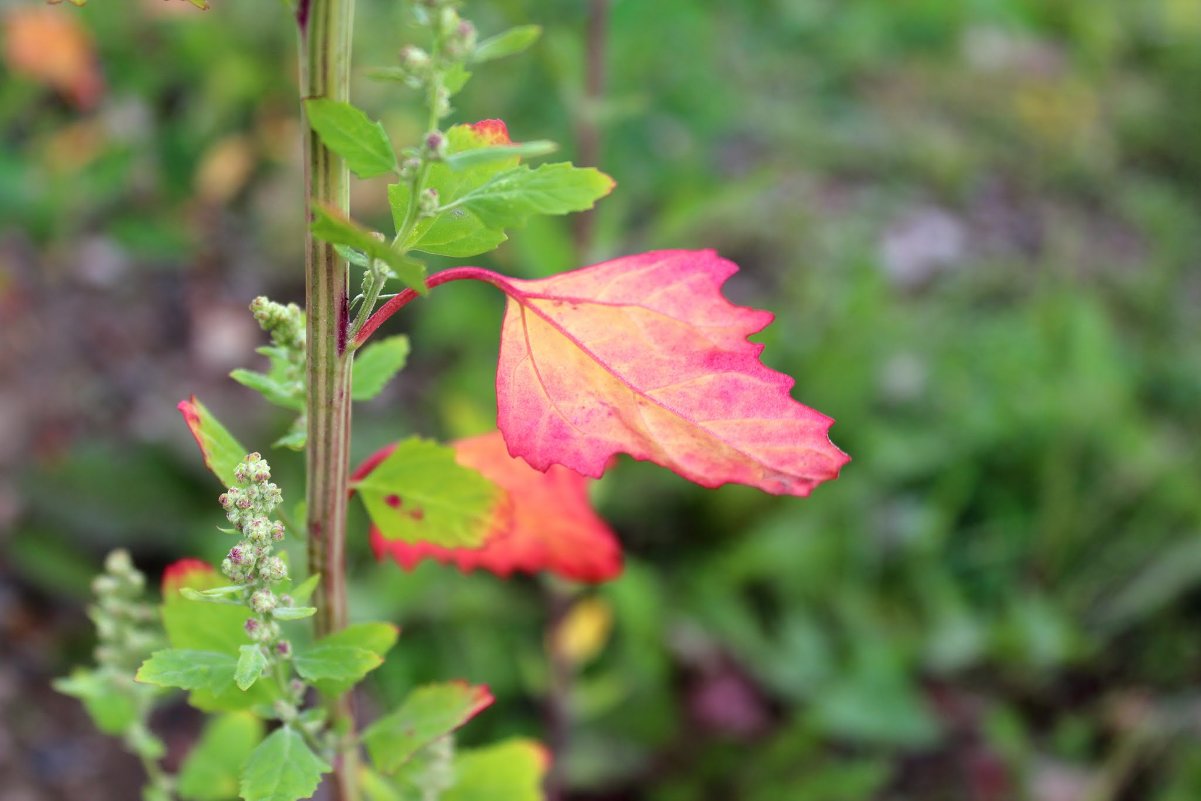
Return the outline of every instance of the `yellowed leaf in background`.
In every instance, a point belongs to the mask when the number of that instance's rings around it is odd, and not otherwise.
[[[4,15],[4,62],[14,72],[57,90],[82,109],[92,108],[103,94],[104,84],[97,61],[91,36],[82,26],[77,16],[68,9],[57,9],[32,5],[12,9]]]

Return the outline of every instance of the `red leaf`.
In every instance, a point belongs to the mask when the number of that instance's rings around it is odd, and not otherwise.
[[[747,484],[774,494],[808,495],[817,484],[836,477],[849,458],[827,438],[832,419],[791,399],[792,378],[764,366],[758,359],[763,346],[746,340],[773,320],[771,313],[729,304],[719,288],[738,268],[712,251],[659,251],[619,259],[539,280],[486,278],[510,295],[503,326],[497,377],[498,423],[512,454],[523,457],[537,470],[559,463],[588,476],[600,477],[613,454],[623,452],[661,465],[705,487],[715,487],[730,482]]]
[[[485,145],[507,145],[512,143],[509,134],[506,123],[499,119],[486,119],[468,126],[483,138]]]
[[[508,493],[512,515],[497,518],[496,526],[480,549],[445,548],[425,542],[413,543],[385,539],[373,525],[371,532],[372,547],[378,559],[390,554],[403,568],[412,570],[422,559],[432,558],[465,571],[482,568],[505,578],[517,570],[533,573],[544,569],[578,581],[599,582],[614,578],[621,570],[621,551],[615,536],[591,508],[587,492],[588,479],[564,467],[552,466],[545,473],[534,470],[525,461],[509,456],[499,431],[453,443],[458,463],[477,470]],[[365,477],[392,449],[387,447],[369,458],[356,470],[353,479]]]
[[[771,313],[732,305],[719,292],[722,285],[738,268],[712,251],[657,251],[615,260],[539,280],[511,279],[477,267],[451,268],[428,278],[429,289],[457,280],[480,280],[498,287],[510,297],[502,330],[497,379],[498,423],[512,455],[524,458],[539,471],[559,463],[587,476],[599,477],[614,454],[623,452],[659,464],[705,487],[741,482],[773,494],[808,495],[817,484],[835,478],[849,459],[827,436],[833,420],[791,398],[794,380],[760,363],[761,345],[746,340],[772,321]],[[383,305],[358,332],[355,344],[360,345],[389,317],[417,296],[407,289]]]
[[[195,558],[182,558],[170,564],[164,569],[161,580],[161,590],[164,598],[173,596],[184,586],[202,589],[206,589],[221,583],[212,581],[217,577],[214,568],[208,563]]]
[[[177,406],[200,450],[205,464],[216,477],[227,487],[232,486],[235,480],[234,471],[247,452],[237,441],[194,395],[188,399],[180,402]]]

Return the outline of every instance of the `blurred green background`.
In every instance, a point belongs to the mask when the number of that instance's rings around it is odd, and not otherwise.
[[[1201,4],[1193,0],[559,0],[472,0],[464,11],[485,34],[522,22],[547,27],[532,53],[483,69],[457,100],[459,121],[504,116],[515,139],[555,138],[570,157],[595,133],[600,166],[619,182],[586,234],[572,220],[533,223],[493,256],[492,267],[533,277],[648,248],[715,247],[742,266],[727,293],[778,315],[762,337],[767,363],[797,377],[796,398],[837,418],[832,437],[855,461],[810,499],[777,498],[734,486],[707,493],[654,466],[623,460],[596,486],[596,501],[627,549],[624,577],[598,588],[373,563],[356,516],[354,616],[401,622],[402,641],[360,702],[368,715],[421,681],[457,676],[490,684],[499,703],[463,732],[471,742],[517,732],[553,740],[570,801],[1144,801],[1201,799],[1201,312]],[[108,549],[125,544],[151,576],[180,555],[220,556],[218,494],[173,406],[194,391],[248,444],[265,448],[289,423],[224,376],[256,361],[261,335],[244,307],[255,294],[302,299],[301,192],[293,25],[278,1],[219,0],[204,14],[181,2],[94,0],[83,10],[10,0],[0,5],[5,49],[0,94],[0,573],[0,794],[7,800],[133,798],[137,764],[93,733],[75,701],[53,695],[47,681],[89,656],[88,581]],[[389,324],[414,338],[411,365],[383,397],[357,410],[356,456],[412,431],[446,438],[480,432],[494,423],[493,371],[501,300],[486,287],[455,285]],[[365,68],[391,64],[409,32],[401,3],[359,0],[354,97],[404,142],[419,136],[421,121],[410,93],[365,79]],[[181,706],[160,715],[175,761],[186,753],[199,721]],[[353,192],[358,217],[383,222],[383,185],[362,183]],[[296,457],[269,452],[288,498],[302,495]],[[589,14],[605,89],[588,92]]]

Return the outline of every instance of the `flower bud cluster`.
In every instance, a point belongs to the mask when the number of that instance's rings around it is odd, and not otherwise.
[[[283,540],[286,529],[281,522],[272,519],[273,512],[282,502],[282,492],[271,480],[270,466],[257,451],[247,455],[234,469],[235,485],[222,494],[219,499],[235,532],[241,534],[242,539],[230,549],[222,564],[222,570],[233,581],[246,586],[244,602],[254,614],[244,623],[244,631],[249,639],[260,646],[270,660],[286,660],[292,656],[292,645],[282,638],[280,625],[273,617],[277,609],[294,605],[289,595],[277,596],[271,586],[289,578],[286,561],[273,554],[275,544]]]
[[[404,83],[411,88],[419,89],[428,83],[432,74],[434,64],[431,55],[421,48],[413,45],[405,45],[398,53],[398,59]]]
[[[263,330],[271,335],[274,342],[281,347],[303,351],[306,339],[304,314],[296,304],[292,303],[285,305],[270,300],[262,295],[251,301],[250,310]]]
[[[282,501],[282,494],[278,486],[270,481],[271,475],[269,464],[256,452],[248,455],[235,468],[235,485],[220,496],[219,501],[235,531],[244,538],[230,550],[222,563],[222,571],[234,582],[249,584],[261,580],[270,583],[285,580],[288,576],[287,566],[280,558],[272,555],[274,543],[284,540],[285,529],[282,523],[271,519],[272,514]]]
[[[279,642],[281,631],[278,623],[269,620],[265,620],[255,617],[250,617],[243,626],[247,635],[252,641],[269,645]]]
[[[462,69],[477,48],[478,34],[473,22],[462,18],[456,8],[461,4],[456,0],[418,0],[413,7],[414,16],[419,25],[429,28],[434,38],[432,53],[412,45],[402,47],[398,54],[400,73],[405,84],[415,89],[427,88],[434,113],[439,120],[450,113],[451,92],[446,85],[446,76]]]
[[[105,562],[105,572],[93,579],[92,588],[96,596],[96,603],[88,610],[98,632],[98,642],[95,652],[96,663],[102,668],[110,668],[119,673],[132,673],[152,651],[161,646],[161,637],[156,624],[158,619],[154,607],[144,600],[145,576],[134,567],[126,550],[115,550],[108,555]]]
[[[465,59],[471,55],[476,48],[477,40],[477,32],[473,23],[467,20],[461,20],[453,9],[446,9],[443,14],[445,19],[444,26],[445,34],[444,47],[447,54],[454,59]]]

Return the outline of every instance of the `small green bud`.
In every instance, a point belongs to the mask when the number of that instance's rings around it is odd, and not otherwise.
[[[450,92],[444,85],[438,85],[436,91],[434,101],[434,111],[438,119],[446,117],[450,112]]]
[[[259,484],[269,481],[271,475],[268,463],[256,452],[248,454],[235,468],[234,477],[240,483],[245,484],[253,482]]]
[[[282,659],[290,659],[292,655],[292,648],[289,641],[285,640],[281,640],[275,644],[275,652],[278,657]]]
[[[276,598],[270,590],[259,590],[251,595],[250,601],[250,605],[253,610],[260,614],[267,614],[274,610],[276,603]]]
[[[454,8],[448,6],[442,8],[441,12],[438,18],[439,31],[444,35],[450,35],[456,30],[461,21],[459,14]]]
[[[274,710],[281,721],[285,723],[289,723],[296,719],[298,713],[295,705],[283,700],[277,700],[274,704]]]
[[[473,24],[466,20],[462,20],[448,33],[445,45],[446,52],[454,59],[463,59],[474,51],[477,43],[477,33]]]
[[[119,584],[116,579],[108,575],[101,575],[94,578],[92,582],[92,589],[94,593],[102,598],[114,594],[119,588]]]
[[[435,216],[439,207],[439,197],[436,189],[430,188],[423,191],[419,200],[418,215],[423,218]]]
[[[407,45],[399,50],[399,60],[402,67],[411,72],[418,72],[426,70],[430,65],[431,59],[428,53],[421,48],[411,45]]]
[[[407,158],[401,163],[400,170],[400,177],[402,181],[412,181],[422,166],[421,160],[417,158]]]
[[[284,580],[288,577],[287,565],[278,557],[271,557],[262,564],[259,571],[262,578],[269,582],[276,582]]]
[[[105,568],[106,572],[123,576],[128,576],[135,572],[128,551],[121,549],[112,551],[108,554],[105,560]]]
[[[243,531],[250,542],[256,545],[263,545],[271,541],[272,529],[271,521],[265,517],[261,516],[255,516],[245,521],[243,525]]]
[[[431,161],[440,161],[445,158],[447,150],[447,143],[446,136],[440,131],[435,130],[427,134],[423,143],[423,154],[425,158]]]

